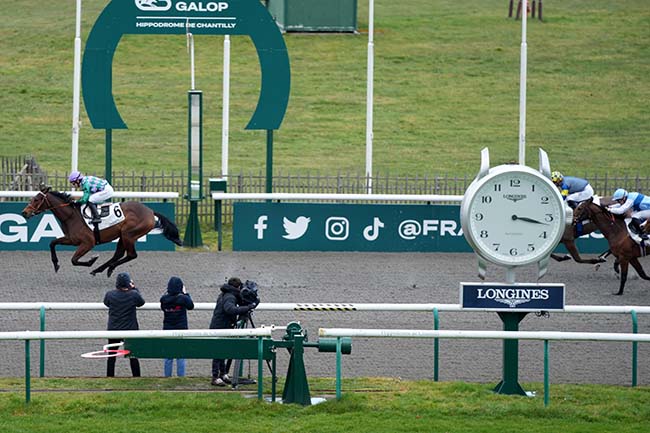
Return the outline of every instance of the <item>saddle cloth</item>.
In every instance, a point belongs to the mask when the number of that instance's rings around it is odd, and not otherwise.
[[[121,222],[125,219],[120,203],[109,203],[97,206],[101,221],[99,225],[99,230],[105,229]],[[94,224],[91,223],[92,217],[91,213],[87,206],[82,206],[82,214],[87,225],[92,230],[94,230]]]

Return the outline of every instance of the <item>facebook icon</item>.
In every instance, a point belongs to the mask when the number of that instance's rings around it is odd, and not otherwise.
[[[268,226],[265,222],[269,220],[267,215],[262,215],[257,218],[257,223],[253,225],[253,227],[257,232],[257,239],[260,240],[264,238],[264,232],[267,228]]]

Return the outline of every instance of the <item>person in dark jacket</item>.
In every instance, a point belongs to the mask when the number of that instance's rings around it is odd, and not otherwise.
[[[242,287],[242,283],[239,278],[234,277],[229,279],[227,283],[220,287],[221,292],[217,299],[216,304],[210,324],[210,329],[230,329],[234,328],[239,316],[246,314],[257,305],[250,305],[240,306],[241,302],[240,291]],[[226,363],[224,359],[214,359],[212,363],[212,377],[211,384],[215,386],[224,386],[231,382],[227,374]]]
[[[161,308],[164,313],[163,330],[188,329],[187,311],[194,309],[194,304],[191,297],[187,292],[182,280],[179,277],[173,276],[169,280],[166,293],[160,298]],[[165,377],[171,377],[173,369],[173,358],[168,358],[164,360],[164,373]],[[185,359],[177,358],[177,376],[181,377],[185,375],[185,370],[186,364]]]
[[[135,286],[129,274],[125,272],[118,274],[116,281],[116,288],[107,292],[104,298],[104,304],[109,308],[108,323],[107,330],[139,330],[137,318],[136,308],[146,304],[139,291]],[[129,358],[133,378],[141,376],[139,362],[137,358]],[[107,360],[107,377],[114,377],[116,357],[109,357]],[[109,344],[121,343],[122,339],[109,339]]]

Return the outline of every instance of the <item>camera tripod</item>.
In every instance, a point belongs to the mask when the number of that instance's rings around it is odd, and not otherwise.
[[[233,367],[233,373],[231,377],[231,384],[233,389],[240,385],[256,384],[256,381],[250,377],[250,360],[249,363],[249,370],[246,378],[241,377],[243,370],[243,366],[242,364],[244,360],[240,359],[229,359],[226,363],[226,372],[230,371],[231,364]],[[248,328],[246,327],[256,328],[252,318],[254,310],[251,310],[244,315],[241,315],[236,325],[236,328],[241,329]],[[269,359],[265,361],[271,373],[273,372]]]

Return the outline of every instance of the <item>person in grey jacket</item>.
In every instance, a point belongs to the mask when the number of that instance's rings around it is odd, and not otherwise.
[[[139,291],[135,286],[129,274],[124,272],[117,275],[115,289],[108,291],[105,295],[103,303],[109,308],[107,330],[139,330],[137,318],[136,308],[146,304]],[[137,358],[129,358],[131,371],[134,378],[141,375],[139,362]],[[109,357],[107,360],[107,377],[114,377],[116,357]],[[109,339],[109,344],[122,343],[122,339]]]

